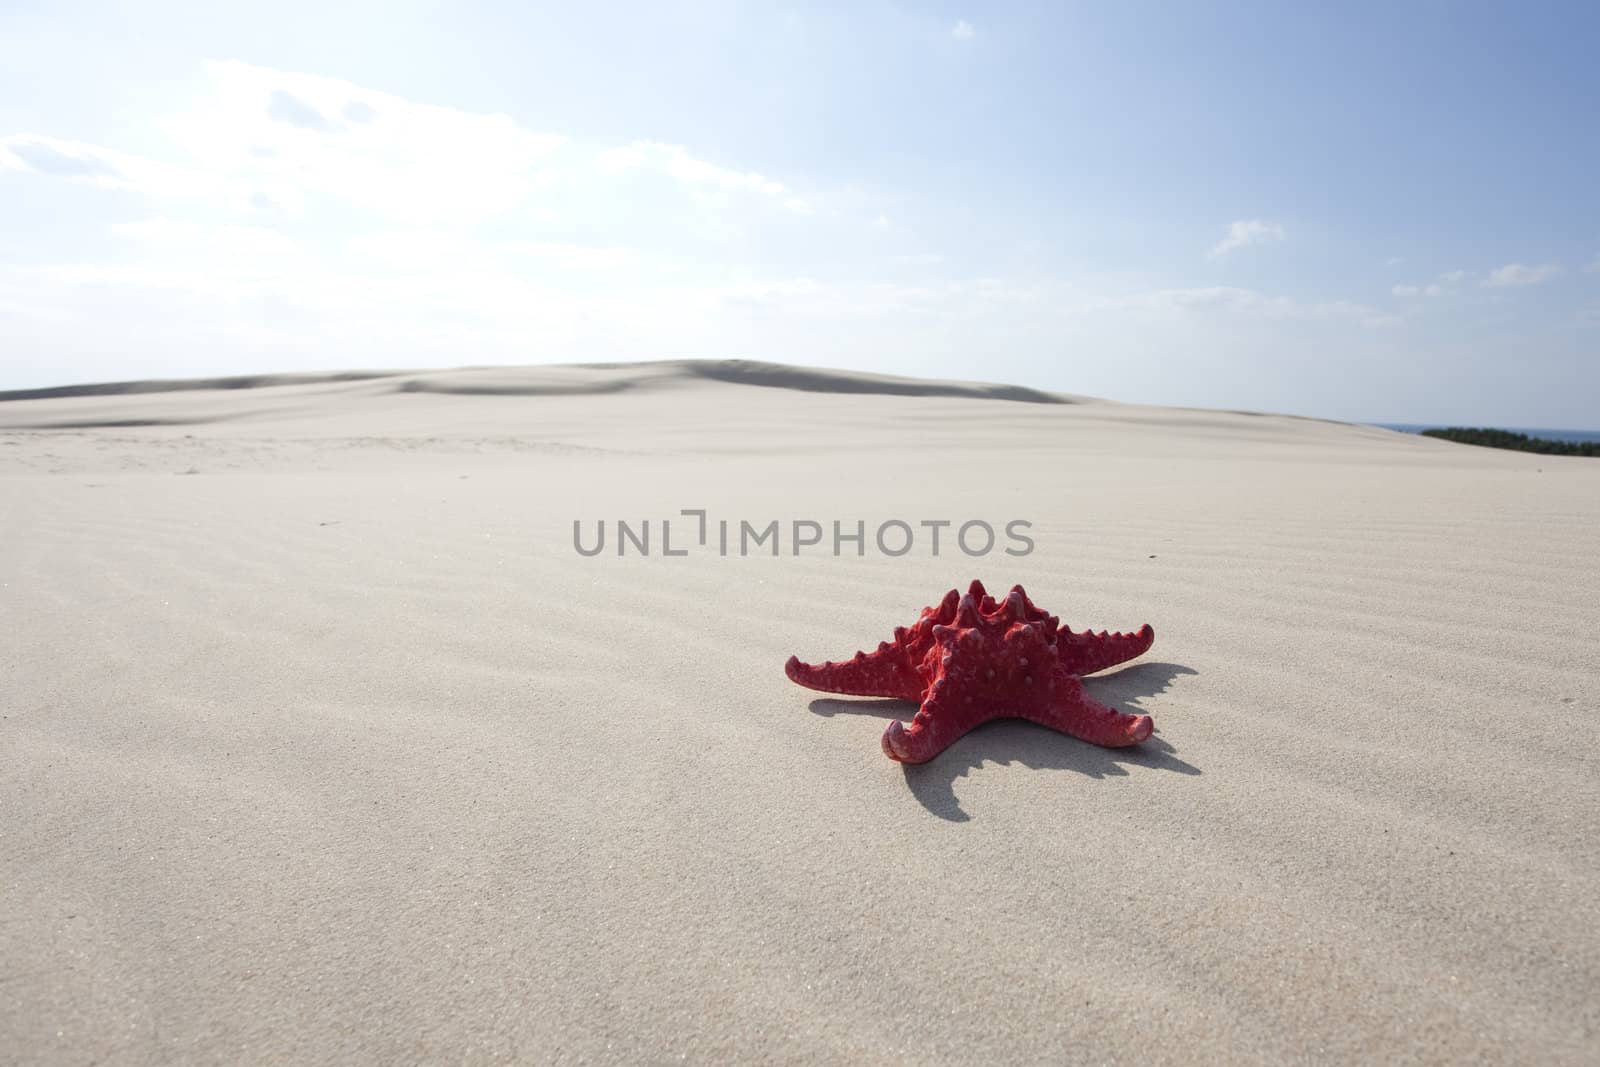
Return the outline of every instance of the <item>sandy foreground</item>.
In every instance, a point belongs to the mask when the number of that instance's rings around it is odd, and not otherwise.
[[[1600,461],[1496,452],[1317,420],[1152,407],[724,364],[449,372],[0,401],[0,1061],[33,1063],[526,1061],[1181,1062],[1595,1062],[1600,1034]],[[1074,628],[1157,629],[1152,652],[1087,684],[1100,701],[1154,715],[1158,734],[1139,749],[1101,750],[1025,723],[990,724],[924,767],[903,768],[881,755],[878,735],[908,704],[826,698],[787,681],[785,658],[846,658],[974,576],[1001,590],[1017,582]],[[872,531],[893,520],[985,520],[1001,532],[994,551],[880,554]],[[738,556],[737,525],[777,519],[782,553]],[[652,522],[651,556],[615,555],[616,519]],[[832,521],[867,524],[866,556],[832,555]],[[795,518],[831,529],[823,546],[791,553]],[[573,520],[611,535],[601,556],[574,551]],[[1008,557],[1003,526],[1028,520],[1033,553]],[[712,527],[703,548],[682,509],[705,509]],[[688,556],[660,556],[662,519]],[[735,527],[729,556],[715,549],[721,519]]]

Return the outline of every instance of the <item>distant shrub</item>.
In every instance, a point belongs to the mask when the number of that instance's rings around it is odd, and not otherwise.
[[[1475,428],[1424,429],[1422,435],[1470,445],[1553,455],[1600,456],[1600,444],[1593,442],[1576,443],[1533,437],[1526,434],[1495,429]]]

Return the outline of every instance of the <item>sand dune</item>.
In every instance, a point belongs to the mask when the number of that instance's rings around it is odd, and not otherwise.
[[[388,390],[466,395],[531,396],[604,394],[704,380],[813,392],[930,397],[935,396],[966,397],[1052,404],[1080,402],[1086,399],[1010,385],[918,379],[851,371],[791,366],[748,360],[680,360],[645,363],[555,365],[550,366],[475,368],[416,372],[378,371],[251,375],[213,378],[127,381],[0,391],[0,402],[232,390],[270,390],[303,385],[318,386],[371,381]]]
[[[802,1062],[1593,1062],[1600,1045],[1600,566],[1600,462],[1485,450],[1318,420],[1118,404],[968,383],[929,383],[764,365],[680,363],[124,384],[0,396],[1,715],[0,1059],[31,1063],[772,1060]],[[1000,589],[1016,582],[1075,627],[1157,628],[1148,656],[1087,684],[1101,701],[1153,715],[1158,733],[1138,749],[1100,750],[1019,722],[985,726],[926,767],[902,768],[881,755],[877,736],[907,705],[830,698],[790,684],[782,663],[869,648],[947,589],[976,577]],[[890,519],[1031,523],[1032,554],[881,553],[872,531]],[[698,544],[687,508],[719,520],[780,523],[779,555]],[[577,554],[572,525],[653,524],[652,555]],[[795,519],[866,530],[863,555],[792,549]],[[663,520],[688,556],[660,555]]]
[[[0,391],[0,403],[8,401],[129,395],[203,390],[207,391],[268,388],[302,384],[316,384],[328,382],[362,381],[394,377],[397,372],[372,371],[229,376],[199,379],[157,379],[68,385],[17,390]]]

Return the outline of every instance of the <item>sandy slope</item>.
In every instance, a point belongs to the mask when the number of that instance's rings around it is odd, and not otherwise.
[[[1600,462],[1500,453],[1318,421],[1143,407],[743,365],[506,369],[0,401],[0,1061],[55,1063],[753,1059],[935,1062],[1008,1058],[1136,1062],[1329,1060],[1591,1062],[1600,1050]],[[1103,751],[1020,723],[988,726],[927,767],[904,770],[879,754],[878,734],[903,705],[822,699],[783,678],[786,656],[837,657],[879,640],[946,589],[976,576],[999,588],[1017,582],[1074,626],[1157,628],[1145,660],[1089,684],[1102,700],[1153,714],[1159,734],[1139,750]],[[571,522],[677,518],[684,507],[748,521],[1031,520],[1030,555],[793,556],[578,557]]]

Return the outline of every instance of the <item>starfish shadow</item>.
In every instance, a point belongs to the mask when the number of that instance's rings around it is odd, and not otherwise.
[[[1187,775],[1201,775],[1200,769],[1176,757],[1176,749],[1158,733],[1137,746],[1108,750],[1021,720],[1000,718],[969,733],[927,764],[901,766],[910,792],[930,813],[952,822],[970,821],[954,792],[954,782],[987,763],[1006,765],[1016,762],[1036,770],[1067,770],[1098,778],[1128,775],[1130,765],[1166,770]],[[1135,665],[1109,675],[1088,677],[1083,681],[1091,697],[1126,714],[1142,713],[1135,701],[1165,692],[1178,676],[1198,674],[1194,669],[1175,664],[1154,662]],[[885,719],[909,719],[915,708],[910,702],[894,700],[844,700],[825,698],[812,701],[810,711],[828,717],[842,713],[863,714]]]
[[[832,717],[841,714],[867,715],[885,719],[900,719],[909,720],[918,706],[911,702],[894,699],[853,699],[819,698],[811,701],[808,709],[819,716]]]

